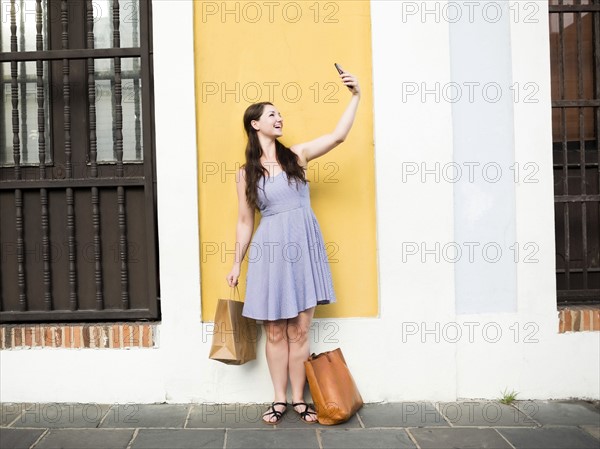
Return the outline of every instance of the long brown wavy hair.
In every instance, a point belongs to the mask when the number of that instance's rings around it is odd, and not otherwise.
[[[246,177],[246,186],[245,191],[248,204],[252,208],[258,208],[258,196],[259,180],[263,179],[262,186],[263,192],[266,179],[268,176],[268,170],[261,164],[260,159],[263,154],[263,150],[260,143],[256,130],[252,127],[251,122],[255,120],[259,120],[266,105],[274,106],[269,102],[261,102],[249,106],[246,110],[243,118],[244,128],[248,139],[245,151],[245,156],[246,162],[242,168],[244,168]],[[300,166],[297,155],[276,139],[275,141],[276,151],[276,158],[283,170],[287,175],[289,185],[294,180],[305,184],[307,181],[305,177],[304,169]]]

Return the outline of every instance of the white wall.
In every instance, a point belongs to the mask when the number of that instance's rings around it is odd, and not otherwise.
[[[414,9],[433,2],[372,1],[373,60],[380,299],[380,319],[316,320],[311,351],[315,353],[341,346],[366,402],[412,400],[444,401],[459,398],[497,398],[503,388],[516,389],[522,399],[580,397],[599,398],[599,333],[558,334],[554,277],[554,252],[547,13],[545,1],[539,1],[538,24],[512,23],[513,80],[534,81],[539,85],[538,104],[514,103],[515,161],[539,164],[538,184],[516,184],[516,229],[518,242],[535,242],[539,247],[536,264],[517,263],[518,310],[513,313],[457,315],[455,309],[454,265],[431,255],[422,264],[419,255],[402,257],[407,242],[452,242],[454,237],[453,184],[448,182],[421,181],[419,176],[406,176],[407,162],[434,168],[434,163],[453,161],[452,104],[446,101],[422,101],[418,94],[402,99],[403,83],[447,83],[451,80],[448,21],[413,15]],[[41,349],[0,351],[0,394],[2,401],[153,402],[269,402],[273,392],[264,356],[264,340],[259,342],[258,360],[238,368],[207,360],[211,337],[200,321],[200,290],[197,207],[192,2],[184,1],[154,1],[154,43],[158,206],[162,318],[158,349],[106,350]],[[496,328],[503,332],[499,342],[491,343]],[[464,333],[456,343],[451,342],[457,327]],[[526,335],[539,341],[526,344]]]

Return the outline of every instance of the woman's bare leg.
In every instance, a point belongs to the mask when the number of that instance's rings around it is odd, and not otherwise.
[[[292,390],[292,403],[304,402],[304,392],[306,377],[304,362],[308,360],[310,348],[309,332],[314,312],[314,307],[301,312],[296,318],[288,320],[287,331],[287,335],[289,346],[289,371]],[[315,415],[307,415],[306,421],[314,421],[317,419]],[[295,408],[297,412],[304,412],[305,406],[299,406]]]
[[[289,351],[287,339],[287,320],[279,320],[277,321],[265,321],[264,326],[267,338],[266,347],[266,357],[274,389],[274,402],[287,402],[286,398],[288,377],[288,367]],[[263,420],[273,422],[277,419],[272,415],[267,415]],[[275,407],[276,411],[284,412],[284,407],[280,405]]]

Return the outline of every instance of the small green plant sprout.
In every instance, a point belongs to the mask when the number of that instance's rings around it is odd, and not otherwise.
[[[499,402],[504,404],[509,405],[516,400],[516,396],[519,394],[513,390],[511,392],[507,392],[507,388],[502,392],[502,396],[503,397],[499,398]]]

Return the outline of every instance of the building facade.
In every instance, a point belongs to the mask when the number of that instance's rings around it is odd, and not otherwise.
[[[360,122],[345,144],[350,150],[366,135],[360,167],[352,166],[353,151],[330,160],[339,162],[341,184],[331,187],[322,178],[314,180],[318,198],[312,198],[327,239],[366,244],[344,252],[340,243],[340,266],[334,266],[334,283],[342,293],[337,302],[359,301],[372,306],[324,311],[311,328],[311,352],[342,348],[365,402],[499,397],[505,389],[519,392],[518,399],[600,398],[600,312],[594,305],[599,300],[598,179],[600,110],[600,4],[571,5],[573,2],[358,1],[360,12],[350,14],[343,2],[191,2],[187,1],[122,4],[116,24],[137,13],[139,29],[107,25],[114,40],[103,45],[91,36],[90,25],[101,31],[103,22],[96,7],[110,12],[115,2],[89,3],[81,12],[89,24],[69,35],[60,19],[69,2],[32,2],[34,24],[42,23],[42,6],[47,3],[49,42],[20,48],[18,1],[3,1],[2,351],[0,351],[0,396],[6,402],[268,402],[273,392],[264,355],[264,336],[258,342],[258,359],[243,366],[227,366],[208,359],[213,327],[211,306],[221,294],[228,269],[203,264],[213,248],[202,243],[225,243],[205,236],[201,221],[220,223],[232,231],[236,205],[232,177],[217,185],[202,181],[206,164],[226,162],[229,171],[237,160],[205,155],[203,146],[237,132],[242,140],[240,112],[249,104],[243,90],[250,83],[278,80],[278,60],[320,61],[319,52],[346,51],[327,68],[336,82],[333,63],[354,58],[369,65],[357,69],[363,76]],[[241,79],[238,99],[234,91],[217,105],[203,101],[202,90],[222,81],[203,74],[203,63],[221,63],[225,74],[230,42],[198,43],[206,28],[256,27],[256,36],[245,29],[237,36],[246,48],[231,49],[232,83]],[[23,139],[15,144],[14,134],[23,135],[19,85],[33,83],[31,159],[15,163],[15,154],[22,156]],[[279,106],[289,111],[291,134],[294,120],[340,109],[340,103],[302,100],[295,106],[291,92]],[[352,216],[351,200],[344,210],[332,212],[326,198],[340,195],[363,173],[357,200],[361,222],[353,227],[334,218]],[[296,38],[299,11],[333,43],[324,40],[320,49]],[[203,141],[211,112],[231,108],[236,130],[213,128],[218,137]],[[368,43],[345,49],[340,29],[330,25],[351,16],[367,22],[351,39]],[[314,85],[297,66],[284,73],[301,87]],[[253,54],[266,54],[273,63],[250,75]],[[223,201],[216,205],[202,199],[207,189],[222,189]],[[49,71],[59,83],[60,91],[44,97]],[[282,33],[267,39],[257,30],[274,25]],[[20,63],[34,64],[24,71],[32,78],[19,79]],[[289,45],[291,57],[270,48]],[[90,149],[90,129],[97,133],[96,147]],[[116,41],[115,29],[134,36]],[[344,272],[343,256],[357,262]],[[56,160],[40,152],[40,140]]]

